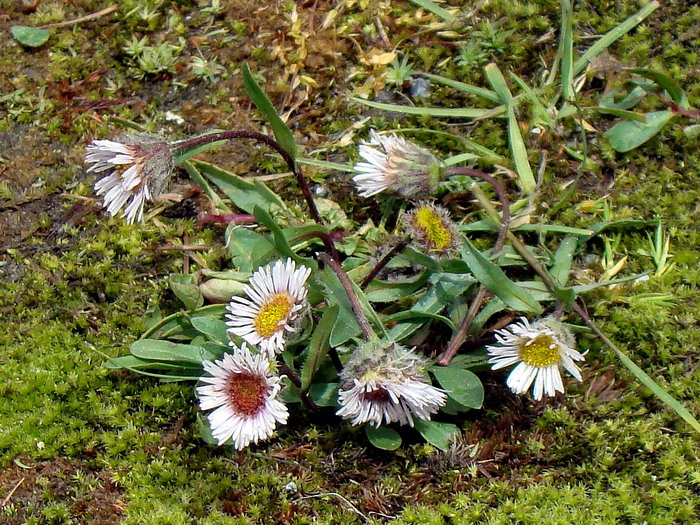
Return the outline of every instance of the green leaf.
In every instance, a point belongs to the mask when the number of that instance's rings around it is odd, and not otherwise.
[[[268,228],[272,232],[275,243],[274,246],[281,255],[292,259],[299,264],[305,265],[314,269],[318,269],[318,264],[313,259],[300,257],[292,250],[288,243],[283,231],[277,224],[270,214],[264,209],[256,206],[253,210],[253,214],[258,222]]]
[[[390,451],[398,449],[401,446],[402,440],[401,436],[394,430],[390,428],[381,426],[382,427],[377,427],[367,424],[365,427],[365,432],[367,437],[371,444],[377,448]]]
[[[339,385],[335,382],[330,383],[316,383],[311,385],[309,389],[309,393],[311,397],[317,405],[327,407],[335,407],[339,406],[337,401],[338,397]]]
[[[683,128],[683,132],[686,137],[687,138],[692,140],[700,136],[700,124],[695,124],[697,125],[692,125],[686,126]]]
[[[111,369],[126,369],[134,371],[147,370],[145,369],[176,370],[181,370],[184,366],[180,363],[157,361],[149,359],[144,359],[131,355],[127,355],[108,359],[105,364],[106,368]]]
[[[131,344],[130,351],[133,356],[143,359],[183,363],[191,363],[200,365],[203,360],[213,360],[217,357],[202,347],[186,344],[181,344],[168,341],[151,339],[140,339]]]
[[[224,304],[216,304],[214,305],[208,305],[189,312],[177,312],[164,318],[154,325],[149,327],[141,336],[140,339],[163,339],[175,335],[189,333],[189,340],[198,334],[191,326],[190,319],[201,316],[214,316],[223,317],[226,311]]]
[[[637,68],[629,70],[632,72],[654,81],[666,91],[674,102],[683,109],[689,109],[688,99],[686,94],[670,77],[657,71],[643,68]]]
[[[647,90],[641,86],[635,84],[634,88],[629,91],[622,99],[615,100],[615,94],[613,91],[608,95],[602,97],[599,102],[599,107],[624,110],[628,110],[638,104],[647,94]]]
[[[303,164],[326,169],[330,169],[344,172],[349,173],[359,173],[354,167],[348,165],[308,158],[300,157],[296,159],[298,164]]]
[[[47,42],[51,34],[50,29],[45,29],[27,26],[17,25],[11,26],[10,30],[13,37],[24,46],[33,47],[39,47]]]
[[[604,135],[608,140],[611,146],[618,152],[627,152],[641,145],[660,132],[663,127],[674,117],[674,113],[669,110],[646,113],[646,123],[642,123],[635,121],[624,121],[620,122],[607,131]]]
[[[421,265],[432,272],[438,273],[442,271],[440,264],[434,259],[417,251],[408,245],[401,251],[400,257],[409,261],[412,263]]]
[[[286,206],[278,196],[257,179],[251,182],[211,164],[194,159],[191,164],[198,169],[204,176],[219,187],[235,206],[251,215],[255,206],[259,206],[269,212],[278,209],[286,210]]]
[[[534,177],[529,162],[525,145],[520,130],[519,124],[515,114],[515,103],[509,88],[503,75],[495,63],[490,63],[483,69],[494,90],[505,105],[505,110],[508,122],[509,143],[513,160],[518,176],[518,182],[523,191],[529,195],[534,189],[536,185]]]
[[[487,259],[473,246],[469,240],[465,239],[462,249],[463,258],[470,268],[478,281],[510,307],[518,312],[540,314],[543,310],[541,306],[528,291],[522,288],[509,279],[499,267]]]
[[[196,427],[200,436],[205,443],[212,445],[218,445],[218,440],[214,438],[207,416],[199,412],[198,411],[196,418]]]
[[[227,228],[225,236],[226,240],[226,246],[232,258],[233,265],[241,271],[246,272],[253,272],[260,266],[271,258],[275,251],[275,246],[270,242],[268,238],[247,228],[232,224]]]
[[[280,117],[278,113],[264,92],[258,84],[252,74],[247,63],[244,63],[242,69],[243,83],[246,91],[249,97],[270,125],[273,131],[276,140],[294,160],[296,156],[296,149],[294,137],[290,129]]]
[[[338,318],[339,308],[336,304],[325,309],[313,333],[309,344],[307,357],[303,365],[301,376],[302,385],[301,388],[302,392],[307,391],[311,385],[312,380],[322,361],[330,349],[329,341],[332,329]]]
[[[178,299],[182,302],[186,309],[191,310],[195,309],[203,305],[204,300],[198,285],[194,283],[194,275],[190,274],[170,274],[168,281],[171,289]]]
[[[618,357],[634,376],[668,406],[671,408],[689,424],[696,432],[700,432],[700,422],[678,401],[667,392],[660,386],[625,354],[613,345],[608,345],[614,350]]]
[[[497,116],[503,113],[505,109],[503,106],[491,109],[473,108],[446,108],[424,107],[406,106],[370,101],[354,97],[350,97],[351,101],[370,107],[387,111],[415,115],[452,118],[480,118],[488,116]]]
[[[524,92],[527,97],[533,104],[534,113],[541,121],[547,125],[551,125],[554,124],[554,119],[550,116],[549,112],[542,102],[541,102],[532,88],[523,80],[519,76],[512,72],[509,72],[511,77],[519,86]]]
[[[463,162],[475,160],[480,159],[479,155],[477,155],[470,153],[461,153],[448,158],[443,161],[443,164],[447,166],[452,166]]]
[[[196,330],[210,338],[213,341],[221,343],[225,345],[229,343],[230,339],[227,332],[228,328],[226,324],[222,319],[213,317],[199,317],[191,319],[191,324]]]
[[[512,99],[512,95],[508,87],[505,79],[498,66],[494,63],[490,63],[484,68],[484,72],[493,90],[497,95],[501,103],[506,104]]]
[[[188,174],[196,185],[200,187],[205,194],[214,202],[217,208],[227,213],[231,213],[232,211],[222,200],[216,192],[212,188],[197,169],[197,168],[188,161],[183,161],[182,164]]]
[[[330,335],[330,346],[334,348],[341,345],[352,338],[360,334],[360,328],[355,317],[349,300],[345,291],[335,273],[327,267],[317,273],[318,280],[324,285],[326,293],[326,300],[329,304],[338,306],[338,316]]]
[[[655,0],[648,4],[637,13],[612,29],[586,51],[575,63],[573,67],[573,76],[578,75],[586,68],[587,64],[600,54],[605,49],[622,36],[639,24],[661,5]]]
[[[439,449],[443,451],[447,451],[453,441],[460,433],[459,428],[454,424],[416,419],[415,422],[415,427],[427,442]]]
[[[604,106],[594,106],[589,109],[605,114],[608,114],[627,119],[644,123],[648,122],[646,114],[625,110],[616,108],[612,108]]]
[[[449,396],[463,406],[471,408],[481,408],[484,400],[484,389],[482,384],[478,377],[472,372],[458,366],[454,362],[448,366],[433,366],[430,370],[442,388],[448,391]]]
[[[437,314],[441,311],[456,298],[475,285],[476,281],[471,275],[465,274],[455,274],[442,273],[431,276],[433,283],[424,294],[413,306],[410,310],[430,314]],[[390,339],[400,341],[408,337],[423,326],[426,323],[422,320],[400,322],[389,330]]]
[[[385,281],[373,280],[365,292],[367,299],[372,302],[394,302],[409,296],[417,290],[427,282],[429,275],[429,271],[422,271],[416,278],[404,281]]]
[[[535,179],[532,170],[530,166],[526,148],[514,110],[513,104],[509,103],[507,112],[508,122],[509,143],[518,178],[518,182],[525,194],[530,194],[534,189],[536,185]]]
[[[451,22],[455,20],[456,16],[442,8],[435,3],[430,0],[409,0],[417,5],[438,16],[447,22]]]
[[[566,285],[571,268],[574,254],[578,246],[578,238],[571,236],[567,236],[562,241],[554,257],[554,261],[550,270],[550,275],[562,286]]]
[[[501,100],[495,92],[484,88],[475,86],[437,75],[418,71],[412,71],[412,74],[420,75],[435,81],[436,82],[448,86],[465,93],[477,95],[487,99],[495,103],[501,103]]]
[[[396,313],[385,317],[383,321],[387,324],[413,319],[420,319],[424,318],[437,320],[446,324],[451,330],[455,330],[456,328],[453,322],[448,318],[442,315],[426,312],[411,310]]]
[[[562,95],[565,100],[570,101],[574,98],[573,75],[573,12],[572,0],[561,0],[562,12],[561,18],[560,47],[559,53],[561,57],[561,73]]]

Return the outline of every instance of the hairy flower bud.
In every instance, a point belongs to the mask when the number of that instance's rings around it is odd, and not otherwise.
[[[170,144],[159,137],[142,133],[125,135],[116,141],[108,140],[96,140],[86,148],[85,162],[92,165],[86,171],[99,173],[109,171],[108,175],[95,183],[96,195],[104,195],[104,205],[110,215],[121,214],[129,224],[143,220],[143,208],[146,201],[153,201],[163,192],[171,175],[173,166],[173,157]]]
[[[353,178],[361,196],[369,197],[384,191],[406,198],[420,198],[434,195],[442,175],[442,163],[429,151],[409,141],[395,135],[381,136],[373,130],[370,133],[371,140],[360,145],[359,150],[360,156],[366,161],[357,163],[355,169],[360,173]]]

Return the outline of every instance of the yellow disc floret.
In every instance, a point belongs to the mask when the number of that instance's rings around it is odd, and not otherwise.
[[[293,300],[287,294],[279,294],[274,296],[261,307],[254,320],[254,325],[257,332],[261,337],[269,338],[279,330],[281,326],[287,318],[294,304]]]
[[[426,239],[438,250],[442,250],[448,247],[452,241],[452,234],[445,225],[442,218],[436,213],[432,207],[426,205],[419,208],[415,214],[415,226],[424,234]]]
[[[548,367],[556,364],[561,361],[560,350],[559,346],[550,335],[541,334],[519,346],[519,350],[520,356],[523,362],[534,367]]]

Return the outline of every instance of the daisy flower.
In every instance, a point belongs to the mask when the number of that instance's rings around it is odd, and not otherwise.
[[[516,394],[525,394],[534,383],[532,394],[535,400],[541,400],[543,393],[552,397],[557,392],[564,392],[560,369],[562,367],[579,381],[583,380],[579,369],[574,361],[584,361],[584,356],[574,349],[575,341],[571,332],[554,318],[548,317],[531,324],[524,318],[496,331],[496,338],[499,345],[487,346],[490,357],[489,362],[494,370],[517,364],[507,377],[507,385]]]
[[[109,173],[94,184],[97,195],[104,195],[104,205],[110,215],[121,214],[129,224],[142,221],[144,202],[154,200],[162,193],[172,172],[173,162],[171,149],[168,143],[157,137],[144,134],[131,134],[116,141],[108,140],[94,140],[86,149],[85,163],[92,164],[86,172]]]
[[[433,196],[441,176],[441,163],[431,152],[407,140],[392,134],[383,136],[371,130],[369,142],[363,142],[359,147],[359,154],[365,160],[355,165],[355,170],[361,173],[352,177],[361,196],[369,197],[384,191],[394,193],[405,198]]]
[[[257,270],[243,289],[247,297],[233,297],[228,307],[227,322],[230,332],[242,338],[249,343],[257,346],[271,358],[283,350],[285,337],[288,332],[295,332],[302,317],[308,309],[306,281],[311,273],[310,268],[303,266],[297,269],[293,259],[287,259],[286,263],[279,259],[274,265],[268,265]]]
[[[242,449],[250,444],[271,436],[278,423],[285,424],[288,418],[288,411],[285,405],[276,398],[281,389],[281,378],[273,373],[271,363],[264,355],[251,353],[244,344],[240,348],[233,346],[233,354],[225,354],[222,359],[214,362],[204,360],[202,364],[205,371],[209,374],[200,378],[201,382],[207,384],[196,388],[199,399],[200,409],[204,411],[215,409],[206,415],[214,437],[220,446],[230,440],[237,449]]]
[[[451,218],[448,210],[441,206],[430,203],[421,203],[408,213],[404,215],[403,221],[404,229],[413,240],[417,248],[439,259],[455,255],[459,247],[459,236],[455,225]]]
[[[447,397],[445,392],[427,383],[423,374],[425,364],[423,360],[410,351],[394,343],[371,342],[358,349],[348,362],[341,374],[342,381],[338,399],[341,407],[336,414],[350,420],[353,425],[369,423],[376,427],[394,422],[414,426],[414,417],[427,420],[446,403]]]

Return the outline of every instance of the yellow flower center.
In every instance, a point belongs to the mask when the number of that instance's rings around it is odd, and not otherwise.
[[[241,373],[230,376],[226,388],[228,396],[229,404],[238,415],[252,416],[258,413],[265,403],[269,388],[263,378],[257,375],[246,373]]]
[[[536,367],[548,367],[557,364],[561,361],[559,345],[554,340],[551,336],[542,334],[520,346],[519,353],[522,360],[527,364]]]
[[[285,321],[293,306],[293,302],[289,296],[285,294],[278,294],[273,297],[263,305],[254,320],[254,325],[257,332],[261,337],[269,338],[278,331],[282,322]]]
[[[441,250],[448,247],[452,240],[451,232],[445,226],[442,218],[429,206],[421,206],[415,214],[415,220],[416,226],[425,236],[430,243],[437,249]]]

